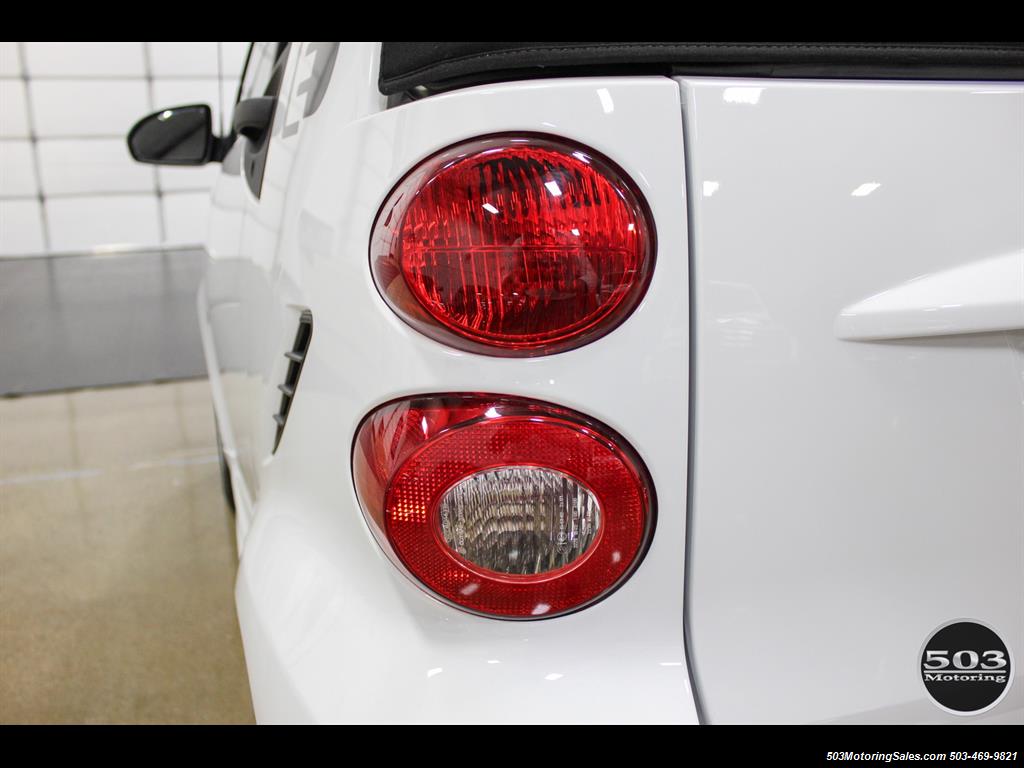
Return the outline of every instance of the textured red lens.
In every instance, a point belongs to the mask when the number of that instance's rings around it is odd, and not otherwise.
[[[637,564],[652,526],[652,493],[647,474],[631,449],[614,433],[572,411],[532,401],[477,395],[428,397],[397,402],[374,411],[361,425],[355,444],[353,467],[359,499],[379,541],[423,584],[444,599],[475,612],[510,618],[540,618],[564,613],[595,601],[623,580]],[[439,509],[451,489],[468,478],[527,475],[533,467],[538,477],[555,478],[599,509],[599,531],[586,539],[583,553],[556,562],[550,569],[524,575],[523,571],[493,570],[463,557],[452,548],[450,530],[443,530]],[[482,507],[494,516],[480,522],[492,549],[503,546],[499,536],[508,524],[501,514],[516,506],[516,488],[512,485]],[[516,538],[510,546],[520,547],[524,539]]]
[[[547,137],[489,137],[461,144],[428,160],[402,181],[385,202],[376,224],[370,251],[375,277],[385,299],[402,317],[423,332],[455,346],[495,354],[544,354],[579,345],[614,328],[639,303],[651,272],[653,234],[638,193],[609,161],[589,150]]]

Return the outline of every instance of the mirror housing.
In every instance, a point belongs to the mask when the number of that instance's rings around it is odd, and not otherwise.
[[[138,121],[128,134],[127,141],[130,154],[136,161],[158,165],[197,166],[222,159],[224,152],[223,141],[214,135],[212,127],[212,112],[207,104],[195,104],[160,110]]]

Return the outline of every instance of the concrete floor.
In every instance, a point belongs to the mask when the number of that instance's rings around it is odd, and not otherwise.
[[[251,722],[253,717],[233,600],[235,556],[232,527],[221,493],[209,385],[204,379],[179,382],[0,399],[0,723],[61,723]]]

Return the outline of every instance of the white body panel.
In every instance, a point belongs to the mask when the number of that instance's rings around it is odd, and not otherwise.
[[[996,628],[1016,659],[1024,658],[1024,370],[1020,329],[1024,235],[1024,88],[1005,84],[843,83],[685,79],[688,138],[693,230],[695,347],[694,462],[688,598],[690,653],[705,714],[711,722],[875,721],[880,722],[957,721],[929,702],[916,666],[922,646],[931,631],[952,619],[976,619]],[[1019,677],[1003,702],[974,721],[1022,722],[1024,689]],[[880,342],[840,340],[845,338],[919,337]]]
[[[343,43],[320,108],[294,126],[311,49],[296,42],[290,49],[259,200],[238,173],[244,147],[235,145],[215,196],[210,271],[199,299],[204,345],[238,512],[238,607],[256,714],[260,722],[697,722],[697,697],[707,721],[949,720],[925,698],[915,659],[928,633],[951,618],[976,618],[998,629],[1018,660],[1024,656],[1024,409],[1024,343],[1014,281],[1024,247],[1024,94],[1020,85],[857,83],[616,77],[536,80],[463,89],[387,109],[376,87],[379,43]],[[658,501],[653,544],[637,571],[612,596],[580,612],[546,621],[510,622],[472,616],[431,598],[381,553],[358,506],[351,476],[352,440],[362,417],[391,398],[437,392],[482,392],[535,398],[576,409],[614,428],[636,449],[650,471]],[[370,275],[368,245],[376,213],[395,184],[421,160],[465,138],[515,131],[548,133],[591,147],[613,160],[634,180],[650,207],[658,236],[654,276],[641,305],[620,327],[587,347],[546,357],[507,360],[456,351],[411,329],[385,305]],[[275,453],[273,418],[298,317],[304,308],[313,312],[312,340],[280,446]],[[1024,692],[1020,681],[983,720],[1020,720]],[[688,599],[691,670],[684,651],[684,593]]]
[[[240,509],[241,565],[236,593],[257,717],[260,721],[697,722],[684,659],[682,628],[687,446],[687,241],[679,90],[668,78],[548,81],[469,89],[361,117],[353,113],[351,93],[367,84],[354,79],[350,56],[372,54],[364,48],[344,48],[324,102],[294,137],[272,139],[262,203],[275,179],[282,182],[280,224],[265,220],[266,231],[247,230],[243,251],[274,288],[279,314],[294,306],[309,307],[314,317],[313,341],[280,448],[271,459],[270,444],[257,438],[253,460],[260,488],[252,509]],[[357,504],[350,471],[351,445],[356,425],[373,407],[397,396],[442,391],[473,391],[528,396],[575,408],[611,425],[639,449],[658,490],[657,535],[639,570],[612,596],[587,610],[554,620],[510,623],[466,614],[432,599],[397,570],[374,542]],[[460,353],[422,336],[395,317],[376,291],[368,267],[368,241],[376,212],[393,185],[417,162],[459,139],[503,131],[546,132],[579,141],[614,159],[635,180],[653,208],[659,243],[655,276],[643,303],[625,323],[596,344],[547,358],[510,360]],[[287,346],[288,325],[253,316],[253,328],[277,344],[275,365]],[[256,411],[269,431],[273,411],[272,394]],[[274,388],[277,371],[260,372]],[[233,480],[246,482],[236,465]]]
[[[1017,251],[953,267],[947,270],[920,276],[894,288],[883,291],[844,309],[836,319],[835,330],[838,338],[850,340],[871,340],[1024,330],[1024,251]]]

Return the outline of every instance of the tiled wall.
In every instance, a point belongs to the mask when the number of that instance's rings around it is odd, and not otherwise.
[[[160,108],[190,103],[207,103],[213,108],[215,129],[220,125],[222,104],[228,120],[249,43],[225,42],[0,42],[0,256],[28,256],[89,251],[106,246],[148,247],[200,244],[205,238],[209,191],[217,172],[216,164],[198,168],[158,168],[135,163],[128,154],[124,137],[137,119]]]

